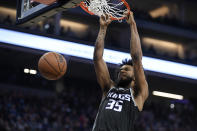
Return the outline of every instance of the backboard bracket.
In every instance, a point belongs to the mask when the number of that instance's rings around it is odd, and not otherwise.
[[[60,0],[57,2],[50,5],[39,4],[34,7],[27,10],[23,9],[26,7],[21,5],[24,5],[24,0],[18,0],[17,5],[17,14],[16,25],[29,26],[45,19],[54,15],[59,12],[68,10],[70,8],[74,7],[79,4],[83,0]],[[27,1],[29,0],[25,0]]]

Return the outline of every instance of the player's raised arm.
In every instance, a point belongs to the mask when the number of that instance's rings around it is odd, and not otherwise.
[[[137,105],[140,111],[141,110],[142,110],[144,103],[147,98],[149,93],[148,92],[148,85],[145,76],[142,64],[142,55],[141,44],[139,36],[137,29],[136,23],[133,16],[133,12],[129,12],[128,14],[127,12],[127,23],[130,24],[131,33],[130,50],[131,55],[133,62],[134,70],[135,84],[139,90],[138,94],[135,99]]]
[[[111,19],[107,16],[101,16],[100,21],[100,28],[99,33],[96,40],[95,44],[93,60],[94,60],[94,65],[97,78],[97,80],[102,89],[103,93],[106,94],[106,92],[110,89],[111,85],[111,81],[109,72],[106,64],[104,60],[103,59],[104,45],[104,41],[106,33],[107,28],[110,23],[111,23]]]

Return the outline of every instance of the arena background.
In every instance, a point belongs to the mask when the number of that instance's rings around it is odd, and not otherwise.
[[[37,68],[37,63],[41,55],[48,51],[25,47],[17,46],[3,40],[5,38],[9,38],[9,40],[18,41],[18,37],[6,35],[6,31],[10,31],[25,32],[24,36],[27,34],[32,34],[36,36],[44,36],[44,38],[52,38],[56,40],[62,40],[66,43],[68,41],[89,46],[93,46],[96,39],[99,27],[99,21],[98,17],[89,15],[83,11],[79,7],[61,12],[50,18],[28,27],[15,26],[16,16],[16,1],[10,0],[0,0],[0,85],[0,122],[1,130],[16,131],[91,131],[101,98],[101,91],[96,79],[92,60],[72,55],[64,55],[68,63],[68,69],[65,76],[57,81],[49,81],[41,77]],[[197,23],[196,10],[197,0],[132,0],[132,7],[141,39],[142,45],[143,55],[148,57],[153,58],[191,65],[197,68]],[[139,116],[135,126],[136,131],[197,131],[197,111],[196,113],[197,105],[197,78],[189,78],[172,75],[146,70],[147,79],[149,86],[149,97],[146,103],[143,111]],[[129,53],[129,45],[130,35],[127,23],[112,22],[108,29],[105,43],[105,47],[108,49]],[[153,91],[157,91],[183,95],[183,100],[172,99],[153,95]],[[108,65],[113,81],[116,77],[116,70],[119,65],[108,62]],[[36,44],[40,44],[39,41],[32,41]],[[173,67],[166,67],[165,70],[169,70]],[[186,74],[194,73],[185,70]],[[152,67],[155,63],[152,63],[148,66]],[[28,46],[28,39],[26,43]]]

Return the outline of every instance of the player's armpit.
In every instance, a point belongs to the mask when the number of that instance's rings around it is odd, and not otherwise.
[[[139,111],[142,111],[143,107],[145,102],[148,97],[149,93],[148,90],[148,86],[147,81],[145,85],[140,85],[143,87],[139,87],[142,89],[139,89],[139,93],[138,94],[135,98],[136,105],[138,106]]]
[[[141,111],[143,110],[143,106],[145,101],[143,101],[143,99],[141,95],[139,95],[135,98],[135,102],[140,112]]]
[[[139,60],[134,60],[133,65],[134,63],[134,71],[135,79],[135,83],[138,88],[139,91],[138,92],[137,96],[135,97],[136,103],[138,106],[139,110],[142,110],[144,103],[148,96],[149,95],[148,86],[144,72],[142,64],[141,59],[137,59]]]

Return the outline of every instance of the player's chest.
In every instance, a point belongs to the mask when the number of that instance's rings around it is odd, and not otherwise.
[[[104,106],[106,110],[112,110],[118,112],[123,112],[121,111],[125,109],[123,108],[129,108],[131,106],[132,102],[132,97],[130,91],[122,91],[124,92],[118,91],[110,91],[107,95],[104,101]]]

